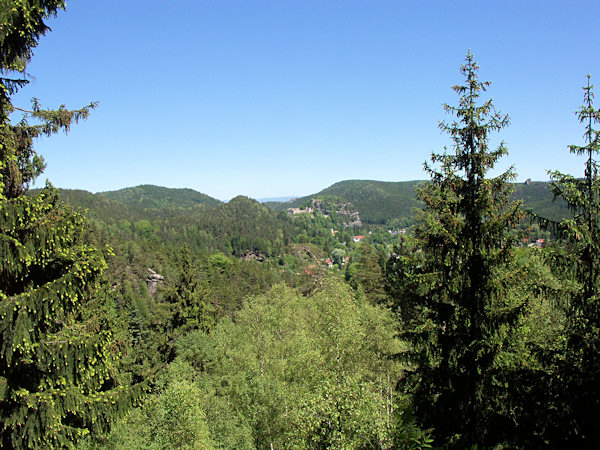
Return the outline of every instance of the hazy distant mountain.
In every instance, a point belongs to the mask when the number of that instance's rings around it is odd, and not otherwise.
[[[281,197],[276,197],[264,198],[256,199],[259,203],[280,202],[288,202],[293,199],[297,198],[297,196],[279,196]]]

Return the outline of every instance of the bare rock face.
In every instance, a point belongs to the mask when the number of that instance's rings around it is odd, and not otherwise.
[[[330,201],[328,202],[318,198],[316,199],[312,199],[312,204],[315,211],[320,211],[323,215],[327,217],[334,211],[337,216],[341,221],[344,227],[358,227],[362,226],[362,222],[360,218],[359,213],[350,202],[344,202]]]
[[[259,262],[263,262],[265,259],[265,255],[259,252],[255,251],[249,251],[243,258],[248,261],[250,260],[254,260]]]
[[[148,269],[149,273],[151,274],[147,276],[146,281],[146,282],[148,286],[148,290],[151,295],[155,294],[158,288],[158,283],[163,281],[165,277],[157,273],[153,270],[149,268]]]
[[[339,210],[341,211],[336,211],[339,217],[343,218],[343,223],[344,227],[358,227],[362,226],[362,222],[359,215],[359,212],[357,211]]]

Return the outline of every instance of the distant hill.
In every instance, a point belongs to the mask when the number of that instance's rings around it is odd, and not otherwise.
[[[172,189],[155,186],[144,185],[120,190],[94,194],[81,190],[58,189],[62,200],[76,207],[86,209],[86,214],[98,228],[113,235],[114,240],[148,239],[164,243],[168,242],[208,251],[218,250],[241,257],[254,254],[268,256],[281,254],[285,246],[301,234],[307,235],[306,226],[296,223],[286,214],[279,214],[256,201],[243,196],[239,196],[225,203],[190,189]]]
[[[95,194],[79,190],[60,190],[62,198],[69,203],[89,210],[88,217],[104,223],[116,223],[125,220],[132,224],[144,220],[152,222],[158,235],[174,227],[175,235],[187,235],[198,241],[196,245],[222,248],[239,255],[252,249],[269,254],[292,240],[296,233],[307,232],[308,223],[292,225],[291,220],[275,213],[292,207],[315,206],[312,199],[322,199],[326,203],[344,204],[347,211],[357,211],[364,226],[382,224],[392,227],[406,227],[413,223],[415,210],[419,205],[414,189],[424,181],[388,182],[365,180],[349,180],[337,183],[315,194],[285,202],[270,202],[262,204],[241,196],[225,203],[190,189],[175,189],[146,185]],[[513,198],[523,200],[525,207],[540,216],[556,221],[571,215],[562,201],[554,201],[548,182],[531,182],[527,184],[516,184]],[[341,215],[337,213],[337,220],[343,220]]]
[[[349,180],[339,182],[315,194],[285,202],[269,202],[264,204],[277,211],[307,205],[312,199],[335,196],[351,203],[359,213],[363,224],[388,224],[392,223],[405,224],[413,221],[415,208],[420,206],[415,194],[415,187],[425,181],[388,182],[368,180]],[[557,221],[569,216],[569,212],[563,202],[559,201],[554,202],[548,182],[531,182],[527,184],[520,183],[515,185],[514,199],[522,199],[526,208],[530,209],[535,213],[546,218]]]
[[[554,221],[558,221],[571,216],[571,214],[565,202],[561,199],[554,201],[549,182],[531,182],[527,184],[520,183],[515,185],[515,191],[512,198],[523,200],[525,208],[530,210],[540,216]]]
[[[62,200],[78,207],[92,210],[100,214],[106,213],[109,210],[119,209],[126,210],[126,205],[120,203],[104,197],[100,195],[94,194],[84,190],[58,189]]]
[[[128,206],[132,206],[144,208],[187,208],[196,207],[201,205],[207,208],[217,208],[222,202],[207,195],[191,189],[176,189],[150,185],[142,185],[114,191],[102,192],[97,195],[112,200],[117,201]]]
[[[251,251],[255,251],[269,255],[281,253],[284,246],[295,238],[302,230],[298,229],[287,215],[278,215],[273,211],[256,201],[244,196],[238,196],[214,210],[204,215],[202,219],[197,222],[216,242],[226,242],[230,252],[237,256],[241,256]]]
[[[422,181],[388,182],[365,180],[350,180],[339,182],[315,194],[299,198],[286,203],[278,202],[264,203],[275,210],[283,210],[287,208],[303,206],[313,198],[319,198],[331,196],[339,197],[352,204],[359,213],[363,223],[372,224],[385,224],[392,220],[406,221],[411,220],[414,215],[414,208],[419,205],[415,195],[414,188]]]

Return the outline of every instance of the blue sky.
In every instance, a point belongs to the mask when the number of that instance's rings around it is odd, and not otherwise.
[[[38,97],[43,105],[77,107],[97,100],[100,104],[87,121],[74,127],[69,134],[39,140],[36,147],[49,164],[38,185],[48,178],[57,187],[86,189],[95,192],[143,184],[191,188],[223,200],[241,194],[255,198],[315,193],[341,179],[372,179],[390,181],[425,179],[422,165],[432,151],[438,152],[451,142],[436,127],[445,117],[441,104],[458,102],[451,86],[462,81],[458,70],[470,48],[481,66],[480,79],[494,82],[488,92],[498,109],[511,115],[511,126],[492,138],[495,144],[502,138],[510,150],[501,167],[515,166],[519,179],[548,180],[547,169],[557,169],[580,176],[584,162],[568,154],[567,145],[582,143],[583,130],[573,113],[581,105],[586,73],[600,86],[600,39],[596,38],[600,2],[534,1],[293,1],[105,0],[101,2],[74,0],[50,25],[54,31],[42,38],[28,69],[33,81],[15,99],[16,104],[26,106],[30,97]]]

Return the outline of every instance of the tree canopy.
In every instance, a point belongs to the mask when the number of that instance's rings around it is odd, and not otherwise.
[[[564,200],[574,215],[560,224],[562,234],[568,243],[568,252],[561,254],[556,268],[565,276],[576,283],[566,300],[567,325],[566,336],[567,340],[566,357],[562,364],[561,376],[566,382],[561,388],[563,410],[571,412],[562,419],[566,425],[564,437],[571,442],[584,442],[592,437],[600,436],[600,427],[597,421],[591,418],[600,414],[600,364],[597,359],[600,349],[600,181],[597,156],[600,151],[600,131],[597,127],[600,122],[600,111],[594,107],[594,87],[588,74],[583,104],[577,112],[578,119],[584,126],[584,145],[569,145],[570,152],[586,158],[583,179],[556,171],[551,172],[554,181],[552,185],[555,196]]]
[[[29,185],[44,169],[44,161],[33,149],[33,139],[68,130],[73,123],[87,117],[94,104],[74,111],[62,106],[55,110],[43,109],[35,98],[30,110],[14,106],[10,97],[28,81],[15,76],[23,73],[40,36],[48,30],[45,20],[65,6],[63,1],[2,1],[0,45],[2,58],[0,62],[0,209],[0,411],[1,417],[0,444],[5,447],[67,447],[92,431],[106,430],[116,405],[123,401],[124,387],[119,386],[115,378],[119,347],[113,340],[110,307],[105,301],[107,296],[100,289],[101,276],[106,266],[103,253],[85,240],[86,221],[82,214],[61,203],[55,190],[50,185],[35,196],[24,196]],[[21,113],[22,119],[15,124],[10,120],[13,112]]]
[[[444,105],[444,110],[456,117],[451,123],[441,122],[439,127],[451,137],[452,151],[432,155],[431,162],[424,165],[432,179],[418,189],[418,194],[425,207],[418,213],[414,241],[405,241],[388,264],[389,277],[398,290],[396,306],[407,320],[408,331],[404,334],[413,346],[414,372],[407,384],[407,390],[412,393],[416,412],[423,427],[434,427],[438,445],[460,447],[475,443],[493,445],[494,423],[499,410],[491,404],[496,358],[514,324],[518,321],[523,304],[510,298],[507,283],[511,276],[508,270],[517,237],[513,230],[522,217],[519,204],[510,200],[511,189],[508,182],[515,177],[512,168],[491,179],[488,174],[498,160],[508,152],[502,143],[497,149],[489,149],[490,133],[508,126],[508,116],[496,111],[490,99],[479,104],[481,95],[491,83],[478,80],[478,67],[472,54],[468,53],[460,71],[465,78],[464,84],[452,87],[459,96],[459,106]],[[461,417],[459,421],[450,421],[447,417]]]

